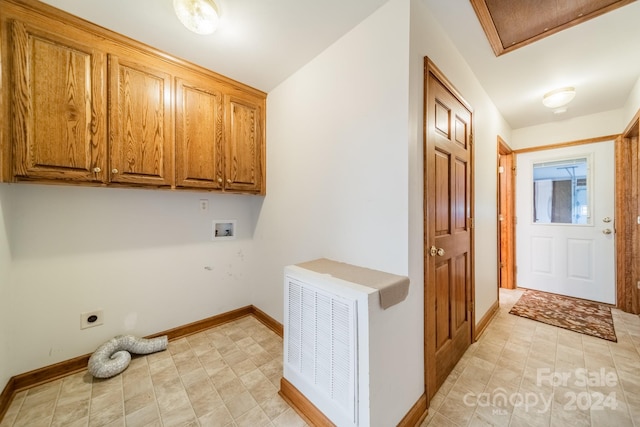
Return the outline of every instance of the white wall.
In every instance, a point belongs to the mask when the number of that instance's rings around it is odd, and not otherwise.
[[[513,130],[512,139],[509,143],[512,149],[519,149],[561,143],[618,134],[623,131],[628,122],[625,118],[625,113],[623,109],[613,110],[566,120],[559,120],[539,125],[522,128]]]
[[[255,241],[256,267],[252,302],[279,321],[283,320],[283,266],[322,257],[403,275],[408,275],[408,153],[409,0],[392,0],[276,88],[268,96],[267,133],[267,179],[269,187],[256,228]],[[378,377],[381,383],[371,385],[375,392],[390,397],[386,404],[376,408],[380,425],[396,425],[423,392],[422,325],[422,277],[411,277],[410,293],[407,300],[389,309],[387,328],[402,327],[403,333],[381,347],[379,343],[371,343],[375,348],[382,347],[372,355],[394,368]]]
[[[411,0],[411,58],[410,157],[410,192],[411,198],[410,221],[410,261],[412,277],[422,277],[423,259],[423,215],[422,211],[423,147],[423,57],[428,56],[474,109],[475,201],[475,282],[476,322],[480,320],[497,300],[498,267],[497,244],[497,135],[508,141],[511,139],[511,129],[496,108],[469,67],[439,24],[420,0]]]
[[[624,111],[623,120],[626,127],[638,112],[640,108],[640,76],[637,81],[629,95],[624,107]]]
[[[251,304],[248,273],[253,254],[251,240],[262,197],[169,191],[16,184],[4,189],[2,207],[13,257],[10,302],[6,312],[14,326],[3,342],[10,342],[12,347],[9,374],[14,375],[94,351],[97,346],[116,335],[126,333],[143,336],[172,328]],[[214,242],[210,241],[211,223],[213,219],[237,219],[238,238],[234,241]],[[104,325],[80,331],[80,312],[104,309]],[[203,198],[209,199],[209,211],[201,214],[198,201]]]
[[[8,188],[7,184],[0,184],[0,390],[4,389],[8,381],[16,372],[11,371],[10,355],[9,320],[10,322],[9,311],[11,304],[9,296],[11,264],[11,256],[7,233],[7,227],[4,213],[7,209],[7,204],[5,196]]]

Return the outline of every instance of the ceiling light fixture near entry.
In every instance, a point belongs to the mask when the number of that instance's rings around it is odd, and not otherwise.
[[[192,32],[202,35],[212,34],[218,26],[219,20],[219,11],[216,3],[212,0],[173,0],[174,9],[177,16],[181,23]]]
[[[576,93],[575,88],[571,87],[565,87],[556,89],[545,94],[542,101],[545,106],[549,108],[554,109],[565,106],[574,98]]]

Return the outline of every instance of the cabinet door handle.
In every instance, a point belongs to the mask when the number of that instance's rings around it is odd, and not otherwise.
[[[113,168],[111,172],[113,173],[111,174],[117,174],[119,172],[117,168]]]
[[[227,179],[227,183],[230,184],[232,183],[231,179]]]
[[[94,167],[93,170],[94,173],[99,173],[101,172],[101,168],[99,167]]]
[[[221,183],[223,182],[223,179],[222,178],[218,178],[218,182]]]

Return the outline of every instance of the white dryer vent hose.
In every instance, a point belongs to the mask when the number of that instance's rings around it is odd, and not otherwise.
[[[110,378],[124,371],[129,365],[131,358],[131,353],[138,354],[148,354],[167,349],[168,339],[167,335],[151,339],[140,338],[130,335],[121,335],[113,338],[101,345],[91,356],[88,363],[88,370],[95,378]]]

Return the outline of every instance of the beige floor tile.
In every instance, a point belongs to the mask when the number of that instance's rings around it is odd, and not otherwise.
[[[302,427],[306,425],[304,420],[290,407],[279,416],[273,420],[273,425],[277,427]]]
[[[215,406],[213,410],[209,413],[198,418],[199,421],[202,426],[213,427],[223,427],[228,425],[233,422],[233,418],[224,404],[220,404]]]
[[[122,374],[106,380],[93,379],[86,371],[16,394],[1,423],[0,427],[37,426],[91,427],[138,426],[151,427],[182,426],[230,427],[251,426],[305,426],[304,422],[278,394],[282,370],[282,339],[254,318],[249,316],[170,343],[167,351],[136,357]],[[508,314],[509,309],[523,292],[517,291],[501,291],[501,309],[478,342],[472,344],[431,401],[428,416],[422,426],[587,426],[640,426],[640,317],[614,311],[614,320],[619,342],[614,343],[560,329]],[[576,384],[579,372],[598,373],[615,375],[614,385]],[[617,407],[605,406],[601,409],[596,399],[615,393]],[[564,384],[553,384],[550,379],[567,374]],[[522,398],[503,404],[505,398]]]
[[[93,427],[98,427],[124,424],[124,417],[123,402],[118,402],[118,403],[108,406],[96,411],[93,410],[93,405],[92,405],[89,418],[89,425]]]
[[[134,396],[124,401],[124,407],[125,415],[128,415],[138,411],[148,406],[152,405],[157,408],[156,402],[156,398],[154,393],[152,389],[149,392],[141,393]]]
[[[238,395],[233,397],[226,400],[223,399],[229,411],[234,419],[239,417],[259,404],[255,400],[248,391],[244,391]]]
[[[276,394],[266,401],[261,403],[260,405],[267,416],[272,420],[278,417],[288,409],[290,409],[289,405],[278,395]]]
[[[90,399],[88,399],[78,401],[74,401],[64,404],[56,404],[55,411],[52,420],[51,427],[58,426],[63,427],[82,419],[86,419],[89,415],[89,409]]]
[[[430,419],[428,424],[425,424],[431,427],[460,427],[461,425],[462,424],[458,424],[439,413],[435,413],[431,419]]]
[[[159,402],[159,406],[161,419],[164,426],[180,426],[195,422],[196,421],[196,417],[192,407],[189,401],[186,397],[186,392],[185,395],[178,398],[172,399],[171,405],[165,406]]]
[[[440,406],[437,412],[458,425],[468,425],[477,407],[478,393],[475,393],[454,387],[448,394]]]
[[[267,415],[263,411],[260,406],[256,406],[240,416],[235,419],[235,423],[240,427],[261,427],[270,425],[271,421]]]
[[[142,407],[133,412],[128,413],[125,417],[125,420],[127,427],[145,427],[155,422],[160,422],[160,415],[157,407],[154,402]]]

